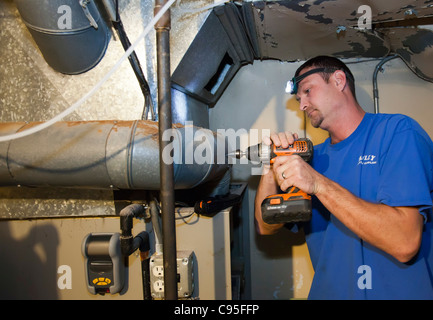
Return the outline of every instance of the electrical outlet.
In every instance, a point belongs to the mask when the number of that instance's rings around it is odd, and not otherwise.
[[[162,280],[158,280],[153,283],[153,290],[158,293],[164,293],[164,281]]]
[[[152,271],[155,277],[162,277],[164,276],[163,271],[163,266],[162,266],[157,265],[152,268]]]
[[[151,292],[152,298],[157,299],[164,299],[164,277],[163,258],[162,254],[156,254],[156,253],[151,256],[149,268],[150,267],[151,272],[150,273]]]
[[[178,286],[178,299],[191,297],[194,289],[193,272],[193,251],[177,251],[177,264]],[[155,254],[150,259],[150,271],[151,294],[153,299],[164,299],[164,275],[163,258],[162,254]]]

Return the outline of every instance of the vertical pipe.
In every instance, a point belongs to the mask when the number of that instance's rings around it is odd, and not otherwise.
[[[383,70],[382,68],[385,63],[389,61],[398,57],[398,55],[391,55],[393,56],[388,56],[381,60],[381,61],[375,68],[373,76],[373,92],[374,108],[374,112],[375,114],[379,113],[379,94],[377,80],[378,72]]]
[[[160,151],[160,171],[161,187],[160,192],[162,215],[163,249],[164,273],[164,291],[166,300],[177,300],[177,271],[176,242],[174,194],[174,169],[173,164],[164,163],[162,153],[164,149],[171,141],[163,141],[162,136],[165,130],[170,130],[172,126],[171,101],[171,92],[170,51],[169,33],[170,27],[170,10],[167,10],[155,26],[157,43],[157,56],[158,102],[159,135]],[[166,3],[168,0],[155,0],[155,16]]]
[[[141,267],[142,273],[142,279],[143,295],[143,299],[146,300],[152,300],[150,285],[150,260],[149,253],[148,251],[146,252],[140,252]]]

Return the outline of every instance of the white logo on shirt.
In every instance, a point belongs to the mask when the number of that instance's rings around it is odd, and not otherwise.
[[[364,155],[360,156],[358,161],[358,165],[373,165],[377,164],[377,157],[374,155]]]

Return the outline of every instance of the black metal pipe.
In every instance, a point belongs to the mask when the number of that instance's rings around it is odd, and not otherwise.
[[[381,61],[375,68],[373,76],[373,89],[374,109],[374,113],[379,113],[379,94],[377,82],[377,78],[378,72],[382,70],[383,65],[389,61],[398,57],[398,55],[390,55],[392,56],[388,56],[381,60]]]
[[[150,90],[150,88],[142,70],[141,65],[135,51],[131,51],[133,52],[127,57],[139,83],[142,92],[144,97],[144,107],[142,115],[142,120],[146,120],[149,109],[152,113],[152,120],[154,120],[153,109],[153,105]],[[114,27],[117,32],[120,39],[123,47],[126,52],[131,45],[122,22],[117,12],[117,21],[112,21]]]
[[[143,297],[144,300],[152,300],[150,284],[150,246],[149,235],[146,231],[142,231],[133,239],[139,239],[140,244],[139,245],[141,265],[142,275]]]
[[[121,210],[120,215],[120,227],[121,231],[120,238],[121,252],[123,256],[128,256],[136,250],[137,250],[140,245],[140,241],[135,241],[132,234],[133,222],[133,218],[139,216],[143,214],[145,210],[142,204],[132,204]]]
[[[150,242],[148,233],[145,231],[140,232],[137,236],[133,237],[132,233],[133,223],[133,218],[139,217],[144,214],[145,210],[144,206],[140,204],[131,204],[120,211],[120,227],[121,231],[120,238],[121,253],[126,258],[138,249],[140,252],[141,267],[142,273],[143,297],[144,300],[151,300],[150,277],[150,268],[149,264],[150,256]]]
[[[160,195],[162,214],[163,250],[164,272],[164,291],[166,300],[177,300],[177,270],[176,247],[176,241],[174,193],[174,172],[173,163],[165,163],[163,157],[163,151],[171,142],[162,140],[163,134],[166,130],[171,130],[172,126],[171,93],[170,51],[169,31],[170,29],[170,10],[167,10],[155,26],[157,43],[157,67],[158,89],[158,115],[159,123],[160,163],[160,175],[161,183]],[[167,2],[166,0],[155,0],[155,16],[159,11]]]
[[[146,300],[152,300],[150,284],[150,257],[146,257],[148,258],[141,258],[142,279],[143,291],[143,299]],[[140,255],[142,254],[141,252]]]

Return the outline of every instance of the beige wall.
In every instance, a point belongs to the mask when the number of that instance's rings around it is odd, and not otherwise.
[[[303,136],[304,124],[303,114],[298,109],[299,105],[293,97],[284,92],[285,84],[293,75],[300,63],[285,63],[274,61],[257,61],[252,65],[244,66],[239,72],[215,107],[210,110],[210,121],[212,129],[224,128],[245,129],[255,134],[255,129],[260,130],[267,129],[273,131],[291,130]],[[275,236],[260,236],[255,233],[253,223],[253,201],[258,182],[258,177],[251,176],[251,169],[249,165],[236,164],[233,170],[233,179],[248,181],[250,190],[249,195],[250,234],[252,299],[274,299],[303,298],[307,297],[314,272],[311,266],[308,252],[302,235],[294,235],[285,230]],[[412,73],[399,58],[384,65],[384,73],[379,73],[378,78],[380,111],[384,113],[401,113],[409,115],[416,119],[433,138],[433,83],[425,82]],[[357,96],[360,103],[366,111],[373,112],[372,75],[379,60],[361,62],[357,60],[346,60],[355,76],[357,85]],[[311,138],[315,144],[322,142],[328,136],[322,130],[312,128],[307,122],[307,136]],[[241,148],[256,142],[248,140],[248,134],[241,137]]]
[[[90,233],[113,232],[120,232],[119,218],[113,217],[102,218],[42,219],[17,221],[0,221],[0,299],[33,299],[90,300],[143,300],[141,265],[138,250],[129,257],[124,288],[120,294],[93,295],[88,292],[85,282],[84,259],[81,252],[83,239]],[[230,259],[230,211],[225,210],[210,218],[194,216],[184,219],[176,220],[177,251],[193,251],[193,274],[195,288],[192,297],[207,300],[224,300],[231,299],[231,291],[230,278],[231,274]],[[151,238],[151,254],[155,252],[154,235],[149,221],[134,219],[133,235],[146,230]]]
[[[82,300],[91,299],[142,299],[142,291],[140,273],[140,260],[135,253],[129,258],[129,277],[128,286],[125,294],[94,296],[89,293],[85,285],[84,260],[81,253],[81,245],[84,238],[91,232],[119,232],[119,218],[80,218],[78,219],[50,219],[15,221],[0,221],[0,255],[2,259],[0,266],[0,280],[2,284],[0,291],[0,299],[78,299]],[[134,223],[134,234],[146,229],[143,223]],[[71,269],[65,271],[60,267],[67,266]],[[70,283],[68,287],[63,286]]]

